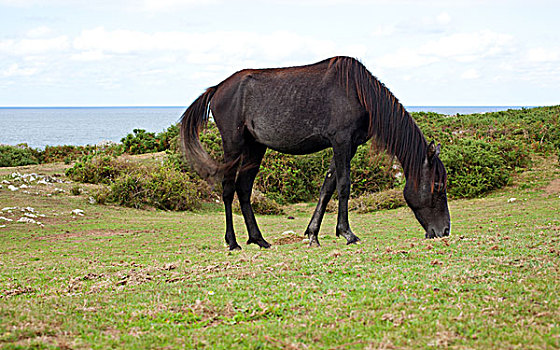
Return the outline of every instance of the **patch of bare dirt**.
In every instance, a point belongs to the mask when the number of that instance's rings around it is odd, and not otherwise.
[[[560,179],[556,179],[552,181],[551,181],[549,185],[545,187],[545,191],[548,195],[559,194],[560,194]]]
[[[295,233],[289,233],[291,234],[286,234],[279,238],[275,240],[274,239],[274,244],[277,245],[283,245],[296,243],[300,243],[302,242],[304,238],[296,235]]]
[[[39,240],[45,240],[50,242],[54,242],[64,240],[78,238],[83,238],[89,240],[98,238],[102,237],[117,236],[124,236],[133,234],[137,233],[148,232],[150,231],[111,230],[90,230],[91,231],[68,232],[70,231],[63,232],[59,234],[54,234],[39,236],[35,236],[32,238]]]

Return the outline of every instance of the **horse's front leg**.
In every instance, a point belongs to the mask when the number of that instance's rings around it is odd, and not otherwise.
[[[350,194],[351,179],[350,178],[350,162],[355,152],[355,147],[354,149],[349,145],[342,145],[338,147],[333,147],[334,153],[334,158],[336,167],[337,187],[339,204],[336,231],[336,235],[338,236],[342,235],[347,240],[347,244],[353,244],[358,242],[361,240],[351,231],[348,218],[348,202]]]
[[[310,246],[320,246],[318,239],[318,235],[327,205],[333,194],[336,187],[336,173],[334,159],[331,162],[324,181],[321,188],[318,202],[314,212],[306,230],[305,235],[310,239]]]

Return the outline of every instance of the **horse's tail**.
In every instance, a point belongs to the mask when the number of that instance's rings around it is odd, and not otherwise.
[[[184,152],[187,158],[196,171],[202,178],[210,180],[215,179],[219,179],[223,176],[223,172],[226,167],[222,164],[218,164],[204,149],[200,141],[199,136],[200,131],[206,126],[209,118],[210,109],[209,104],[213,96],[217,90],[217,87],[210,87],[192,103],[182,115],[180,123],[180,134]]]

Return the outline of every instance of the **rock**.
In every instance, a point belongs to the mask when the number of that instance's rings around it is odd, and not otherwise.
[[[22,217],[16,222],[21,223],[36,223],[36,221],[34,219],[26,217]]]
[[[16,191],[20,188],[18,188],[12,185],[9,185],[8,188],[10,191]]]
[[[507,200],[509,201],[506,202],[510,203],[514,202],[518,199],[513,197]]]
[[[80,209],[74,209],[73,211],[72,209],[72,214],[78,216],[84,216],[84,211]]]
[[[13,221],[12,219],[1,216],[0,215],[0,220],[7,221],[7,222],[11,222]]]

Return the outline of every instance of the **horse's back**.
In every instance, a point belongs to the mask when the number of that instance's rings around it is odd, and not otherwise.
[[[329,66],[327,61],[315,65],[274,69],[262,69],[244,70],[236,73],[224,81],[220,87],[221,92],[213,106],[212,110],[217,123],[230,128],[243,127],[256,141],[276,150],[286,153],[300,154],[311,153],[331,146],[330,136],[346,126],[353,126],[363,111],[356,98],[341,87],[333,70]],[[223,122],[218,119],[228,119]]]

